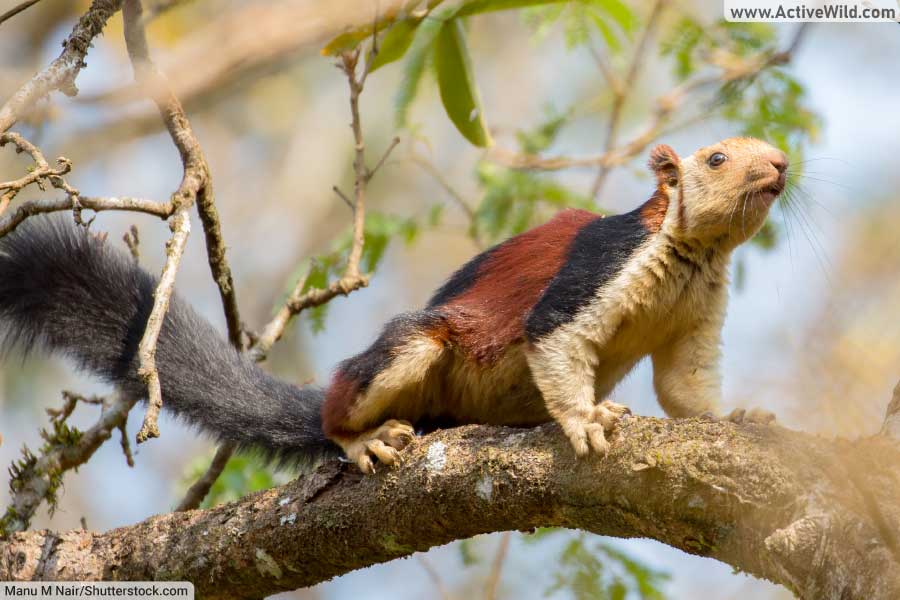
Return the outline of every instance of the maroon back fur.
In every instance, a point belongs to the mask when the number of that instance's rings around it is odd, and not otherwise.
[[[585,224],[601,217],[585,210],[570,209],[561,212],[547,223],[511,239],[495,249],[479,267],[474,283],[467,289],[444,304],[435,307],[446,316],[456,347],[477,362],[490,364],[500,358],[510,344],[524,340],[525,319],[565,261],[567,252],[574,237]]]

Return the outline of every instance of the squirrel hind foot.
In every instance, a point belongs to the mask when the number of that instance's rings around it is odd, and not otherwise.
[[[767,410],[758,408],[745,409],[743,408],[736,408],[725,416],[720,416],[709,410],[698,416],[702,419],[709,421],[713,421],[730,422],[738,424],[749,423],[765,425],[775,424],[777,421],[775,414]]]
[[[376,472],[376,463],[392,466],[399,464],[401,457],[400,453],[415,437],[415,432],[412,425],[406,421],[390,419],[378,427],[364,432],[355,437],[339,441],[348,459],[356,464],[364,474],[372,474]]]

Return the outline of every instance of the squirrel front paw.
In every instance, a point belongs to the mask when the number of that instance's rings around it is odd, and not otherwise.
[[[613,429],[620,418],[632,412],[628,407],[606,400],[595,406],[586,414],[582,412],[576,412],[560,420],[560,424],[564,432],[569,439],[578,457],[584,457],[591,451],[604,456],[610,447],[605,434]]]

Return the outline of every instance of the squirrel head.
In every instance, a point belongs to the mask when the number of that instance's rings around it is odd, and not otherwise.
[[[702,148],[683,160],[667,145],[656,146],[651,152],[649,165],[657,180],[657,194],[665,194],[669,201],[666,222],[674,234],[710,242],[718,241],[733,247],[752,237],[764,223],[773,202],[785,188],[788,160],[783,152],[763,141],[751,138],[736,137]]]

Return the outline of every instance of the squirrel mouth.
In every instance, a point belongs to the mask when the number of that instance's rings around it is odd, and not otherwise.
[[[767,203],[771,204],[784,190],[786,186],[786,177],[784,173],[781,173],[775,181],[767,185],[762,186],[750,194],[764,199]]]

